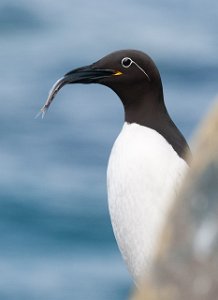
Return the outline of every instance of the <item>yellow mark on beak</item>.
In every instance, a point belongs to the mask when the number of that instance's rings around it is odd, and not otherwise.
[[[119,71],[115,71],[117,72],[112,75],[114,76],[118,76],[123,74],[123,73]]]

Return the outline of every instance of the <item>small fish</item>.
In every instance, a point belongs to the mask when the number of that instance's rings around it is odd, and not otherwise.
[[[36,118],[38,118],[41,114],[42,119],[43,119],[50,105],[54,99],[57,93],[67,82],[66,78],[64,77],[63,77],[58,80],[57,80],[49,92],[48,98],[43,106],[40,110],[35,117]]]
[[[87,66],[80,68],[75,69],[71,71],[66,74],[55,83],[50,91],[47,99],[44,105],[36,116],[35,118],[39,117],[41,115],[42,119],[43,119],[50,105],[54,99],[54,98],[58,92],[65,84],[78,83],[96,83],[100,80],[113,75],[119,75],[123,73],[114,70],[108,69],[102,69],[96,68],[92,65],[89,66]]]

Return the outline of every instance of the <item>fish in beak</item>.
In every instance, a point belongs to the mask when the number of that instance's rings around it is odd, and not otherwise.
[[[71,71],[66,74],[55,83],[50,91],[47,99],[45,103],[38,114],[36,115],[36,119],[40,114],[44,119],[45,114],[55,97],[58,92],[63,86],[67,84],[78,83],[82,83],[86,84],[91,83],[98,83],[100,79],[106,78],[114,75],[118,75],[118,72],[114,70],[110,69],[106,69],[96,68],[92,65],[88,66],[87,66],[75,69]]]

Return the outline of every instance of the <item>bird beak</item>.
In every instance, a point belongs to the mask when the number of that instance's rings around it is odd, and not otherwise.
[[[64,78],[67,82],[68,83],[95,83],[99,81],[101,79],[112,76],[113,75],[116,73],[115,71],[111,69],[107,69],[95,68],[91,65],[92,66],[87,66],[73,70],[65,74]]]
[[[78,83],[82,83],[86,84],[91,83],[97,83],[99,80],[107,77],[120,75],[122,74],[121,72],[110,69],[95,68],[93,65],[89,65],[91,66],[87,66],[72,70],[66,74],[55,83],[50,91],[47,99],[44,105],[36,116],[42,115],[42,119],[43,118],[47,110],[58,92],[63,86],[67,84]]]

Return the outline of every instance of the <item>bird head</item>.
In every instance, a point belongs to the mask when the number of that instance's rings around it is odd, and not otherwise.
[[[112,53],[104,57],[93,64],[75,69],[67,73],[60,79],[54,85],[50,92],[47,101],[40,111],[43,115],[50,105],[58,91],[66,84],[81,83],[85,84],[94,83],[102,84],[110,88],[118,95],[125,106],[134,101],[143,97],[147,94],[157,93],[159,91],[158,86],[162,87],[160,76],[158,70],[150,57],[141,51],[133,50],[121,50]]]

